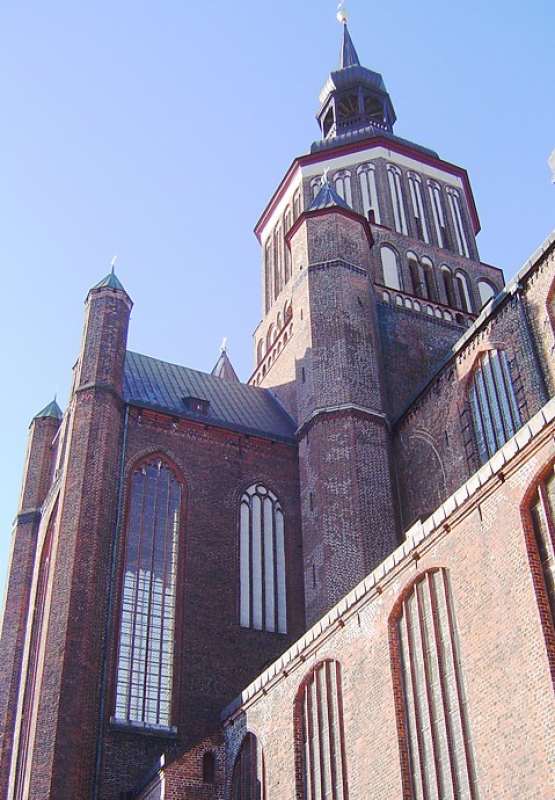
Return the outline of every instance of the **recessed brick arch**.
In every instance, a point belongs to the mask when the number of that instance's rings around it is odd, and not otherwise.
[[[540,513],[545,514],[544,521],[545,526],[544,534],[549,537],[552,553],[555,547],[555,502],[546,496],[545,483],[555,472],[555,459],[551,460],[542,466],[528,487],[521,503],[520,508],[524,537],[529,561],[531,576],[537,603],[539,616],[545,643],[552,681],[555,689],[555,621],[549,597],[549,590],[547,586],[540,551],[539,533],[534,525],[533,512],[534,505],[539,504],[543,507]]]
[[[348,785],[343,716],[342,670],[340,662],[333,658],[325,658],[316,663],[305,676],[301,682],[294,701],[293,722],[295,753],[295,768],[296,800],[303,800],[308,796],[320,797],[331,796],[336,800],[348,800]],[[314,756],[314,742],[319,750],[328,742],[329,751],[323,761],[326,774],[323,778],[318,761]],[[327,780],[332,786],[331,795],[324,794],[323,788]],[[307,782],[312,788],[312,794],[308,790]],[[326,738],[324,731],[328,733]]]

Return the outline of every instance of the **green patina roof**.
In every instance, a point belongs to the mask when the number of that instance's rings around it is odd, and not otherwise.
[[[113,268],[110,273],[98,283],[92,287],[92,289],[109,288],[117,290],[126,291],[122,284],[116,275]]]
[[[34,419],[41,418],[55,418],[61,421],[63,414],[60,408],[55,399],[51,401],[51,402],[35,415]]]

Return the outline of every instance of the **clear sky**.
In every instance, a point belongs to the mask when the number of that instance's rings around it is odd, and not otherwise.
[[[66,405],[71,367],[77,355],[86,290],[108,272],[112,256],[118,254],[117,272],[134,301],[129,343],[132,349],[203,370],[212,369],[222,337],[228,336],[230,357],[242,379],[249,377],[252,361],[251,334],[259,319],[259,251],[251,228],[293,157],[306,152],[319,133],[314,119],[319,89],[338,58],[341,30],[335,19],[335,0],[260,0],[187,2],[180,0],[106,2],[4,0],[0,4],[0,95],[3,111],[0,129],[0,260],[3,306],[0,318],[3,399],[0,498],[0,586],[4,581],[12,520],[16,510],[29,420],[57,391],[60,404]],[[555,226],[555,191],[545,162],[555,145],[555,7],[553,0],[458,2],[392,0],[386,3],[350,0],[350,29],[363,64],[382,73],[399,117],[395,133],[437,150],[442,157],[469,169],[483,230],[478,239],[482,260],[503,267],[508,279]]]

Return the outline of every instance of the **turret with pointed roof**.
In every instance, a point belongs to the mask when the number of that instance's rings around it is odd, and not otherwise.
[[[55,398],[46,405],[46,406],[33,417],[33,419],[44,418],[53,418],[59,420],[61,420],[63,416],[62,410],[60,408]]]
[[[346,13],[338,16],[343,25],[343,35],[339,69],[331,72],[320,94],[320,110],[317,116],[324,140],[335,140],[379,133],[392,133],[396,117],[394,109],[381,74],[361,66],[359,58],[348,28]]]
[[[225,380],[239,383],[240,381],[236,373],[227,353],[227,349],[224,338],[224,342],[221,347],[219,357],[211,373],[213,376],[221,378]]]

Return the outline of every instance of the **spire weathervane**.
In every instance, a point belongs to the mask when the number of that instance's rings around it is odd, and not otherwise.
[[[111,265],[111,271],[113,275],[115,272],[115,265],[117,261],[118,256],[113,256],[110,263]]]
[[[227,352],[227,337],[224,337],[221,344],[220,349],[220,351],[222,354]]]
[[[338,6],[337,13],[337,21],[343,24],[346,24],[348,20],[348,15],[344,0],[341,0]]]

